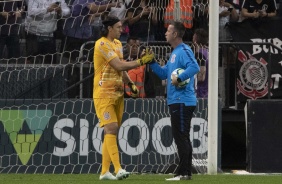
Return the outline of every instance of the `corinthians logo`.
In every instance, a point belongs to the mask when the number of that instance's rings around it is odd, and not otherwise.
[[[240,50],[238,54],[238,60],[243,63],[243,64],[240,69],[239,73],[240,79],[237,79],[237,87],[239,91],[238,92],[249,98],[253,99],[253,100],[264,97],[268,92],[268,82],[267,84],[268,76],[267,63],[262,57],[259,61],[248,52],[247,51],[248,58],[244,53],[244,52]]]

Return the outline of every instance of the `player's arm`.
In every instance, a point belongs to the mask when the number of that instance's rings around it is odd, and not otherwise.
[[[123,82],[126,84],[130,83],[128,82],[133,82],[126,71],[123,71]]]
[[[149,65],[153,72],[162,80],[163,80],[167,79],[168,75],[167,77],[167,72],[168,68],[167,70],[167,65],[161,66],[156,62],[155,62],[153,63],[152,63]]]
[[[113,58],[110,62],[109,61],[110,66],[114,68],[115,70],[120,71],[126,71],[137,67],[140,66],[137,61],[125,62],[121,61],[118,57]]]
[[[185,53],[184,51],[183,53],[180,57],[180,62],[184,67],[182,68],[185,68],[184,72],[179,75],[178,78],[180,78],[181,81],[183,81],[189,78],[191,78],[200,71],[200,68],[198,63],[194,55],[194,54],[191,49],[187,49]]]
[[[125,62],[121,61],[118,57],[116,57],[109,61],[110,66],[114,68],[115,70],[120,71],[126,71],[146,64],[152,62],[154,58],[154,54],[152,50],[148,49],[144,50],[144,54],[142,53],[141,59],[137,59],[137,60],[130,62]]]

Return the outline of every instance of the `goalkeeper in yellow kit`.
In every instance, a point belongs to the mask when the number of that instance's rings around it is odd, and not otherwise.
[[[132,62],[126,62],[123,60],[122,45],[118,38],[120,37],[122,30],[122,24],[118,18],[113,16],[108,16],[103,22],[102,37],[96,41],[94,49],[94,91],[93,97],[96,114],[99,119],[100,127],[104,127],[104,140],[102,148],[102,170],[99,180],[120,180],[128,177],[130,173],[121,168],[117,143],[117,136],[118,130],[121,124],[124,108],[124,83],[127,83],[131,89],[133,96],[138,97],[138,89],[128,76],[126,71],[151,62],[154,58],[154,54],[150,50],[146,49],[141,58]],[[109,171],[111,162],[114,166],[116,175],[112,175]]]

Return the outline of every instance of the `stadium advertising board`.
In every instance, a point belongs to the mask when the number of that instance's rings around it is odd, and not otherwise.
[[[99,173],[101,168],[101,153],[103,133],[103,129],[99,127],[98,119],[95,115],[92,98],[82,100],[66,101],[6,100],[1,100],[0,121],[0,133],[1,137],[0,152],[0,172],[5,173]],[[118,134],[118,138],[119,148],[121,152],[121,163],[128,171],[135,172],[166,172],[169,168],[171,164],[177,164],[176,147],[170,132],[170,120],[167,106],[164,99],[151,99],[139,100],[127,99],[125,102],[125,111],[122,125]],[[198,107],[195,111],[190,134],[193,147],[193,162],[195,169],[201,172],[205,171],[207,154],[207,100],[199,99]]]

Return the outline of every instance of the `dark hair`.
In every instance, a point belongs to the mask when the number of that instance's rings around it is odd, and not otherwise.
[[[175,27],[174,28],[174,29],[177,33],[178,37],[183,38],[183,37],[185,33],[185,28],[182,22],[180,21],[175,21],[170,24]]]
[[[134,36],[130,36],[127,38],[127,42],[128,44],[130,40],[137,40],[141,41],[142,40],[138,37]]]
[[[105,17],[105,18],[102,22],[103,26],[101,32],[101,36],[102,36],[106,37],[108,34],[109,33],[108,26],[112,26],[121,20],[117,19],[119,18],[115,16],[111,16],[109,15]]]
[[[196,40],[197,44],[206,45],[208,44],[208,33],[205,29],[201,28],[197,29],[196,29],[194,33],[196,36],[197,34]]]

